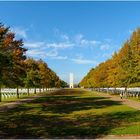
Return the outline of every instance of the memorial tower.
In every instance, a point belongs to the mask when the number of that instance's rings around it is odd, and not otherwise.
[[[70,73],[70,79],[69,88],[74,88],[74,77],[73,73]]]

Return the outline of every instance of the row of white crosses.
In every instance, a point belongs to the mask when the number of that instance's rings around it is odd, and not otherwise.
[[[92,88],[89,90],[93,90],[101,92],[116,93],[120,94],[121,93],[124,95],[122,96],[128,97],[126,96],[133,97],[137,97],[137,99],[140,95],[140,87],[128,88],[123,87],[119,88]]]
[[[17,88],[19,89],[15,88],[1,88],[1,95],[2,99],[13,98],[13,97],[17,97],[17,94],[19,94],[19,96],[22,95],[27,95],[35,93],[41,93],[47,91],[52,91],[57,89],[55,88],[29,88],[31,89],[25,88]]]

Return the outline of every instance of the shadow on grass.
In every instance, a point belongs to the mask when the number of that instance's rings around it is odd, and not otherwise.
[[[121,102],[118,102],[110,100],[109,101],[109,97],[105,97],[91,96],[81,96],[83,97],[79,96],[86,92],[84,91],[77,92],[79,91],[77,90],[68,90],[66,93],[66,90],[64,90],[60,91],[62,92],[58,91],[52,95],[49,95],[45,97],[40,98],[33,101],[31,102],[35,104],[38,103],[40,103],[42,106],[41,111],[48,111],[52,113],[66,114],[71,113],[74,111],[79,111],[93,109],[104,108],[110,106],[117,105],[121,105]]]
[[[108,100],[108,98],[97,97],[93,97],[87,98],[89,97],[82,98],[77,95],[66,96],[66,94],[60,95],[51,95],[37,99],[32,102],[25,105],[21,105],[15,109],[4,112],[0,112],[0,138],[98,138],[103,136],[109,134],[112,129],[117,127],[122,124],[136,121],[140,121],[140,111],[128,111],[122,112],[106,113],[99,115],[93,113],[87,112],[83,115],[77,115],[73,118],[69,117],[69,113],[74,111],[78,111],[92,109],[105,108],[111,105],[120,105],[120,103],[118,102]],[[59,94],[59,92],[56,93]]]
[[[40,99],[46,101],[41,103],[42,105],[42,111],[48,111],[52,113],[58,113],[62,114],[65,113],[63,114],[67,113],[65,114],[71,113],[75,111],[79,111],[92,109],[96,109],[103,108],[115,105],[121,105],[121,103],[119,102],[112,101],[108,99],[100,97],[83,98],[77,98],[70,96],[72,97],[63,97],[63,99],[58,97],[55,99],[50,98],[52,97],[46,98],[48,97]],[[66,99],[69,98],[71,99]]]
[[[82,94],[83,94],[88,91],[76,89],[61,89],[63,90],[59,90],[52,93],[52,95],[74,95],[74,97],[77,93],[77,95]]]
[[[140,112],[133,111],[129,112],[121,112],[106,114],[102,114],[102,116],[98,115],[86,115],[83,117],[77,117],[75,120],[71,119],[66,119],[62,117],[58,116],[54,116],[34,114],[22,114],[16,115],[8,114],[8,116],[2,117],[2,116],[6,114],[1,114],[0,121],[0,138],[99,138],[105,135],[109,134],[109,133],[112,129],[117,127],[121,125],[122,124],[127,123],[131,120],[128,121],[128,115],[130,118],[134,118],[139,115],[140,117]]]

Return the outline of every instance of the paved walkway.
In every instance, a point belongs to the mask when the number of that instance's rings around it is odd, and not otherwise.
[[[98,95],[104,97],[108,97],[112,100],[114,101],[118,101],[122,103],[123,104],[128,105],[130,107],[134,108],[138,110],[140,110],[140,102],[128,99],[122,98],[124,99],[120,99],[120,97],[108,94],[109,93],[98,93]]]

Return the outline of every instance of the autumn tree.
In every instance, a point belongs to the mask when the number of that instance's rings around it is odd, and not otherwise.
[[[80,86],[91,87],[92,84],[92,87],[131,87],[140,86],[140,29],[135,30],[130,38],[130,39],[125,42],[122,47],[118,52],[115,52],[113,56],[108,60],[100,64],[96,67],[95,68],[90,70],[88,74],[84,77],[80,83]]]
[[[22,40],[16,40],[15,38],[15,34],[11,32],[10,31],[9,27],[6,27],[2,24],[0,24],[0,65],[1,63],[0,72],[0,80],[2,85],[5,85],[10,87],[12,86],[23,85],[23,77],[25,76],[24,61],[26,58],[25,53],[27,50],[21,46],[23,46],[23,44]]]
[[[42,88],[55,87],[61,87],[61,81],[54,71],[52,71],[44,61],[40,59],[41,60],[37,60],[37,61],[31,58],[29,58],[25,61],[26,69],[26,76],[24,82],[27,88],[28,87],[38,87]]]
[[[35,60],[32,58],[26,58],[26,53],[27,49],[25,48],[22,40],[18,40],[15,38],[15,34],[11,32],[9,27],[6,27],[2,24],[0,24],[0,86],[11,87],[19,87],[17,86],[26,87],[61,87],[62,83],[61,80],[53,70],[48,67],[47,63],[42,60]]]

